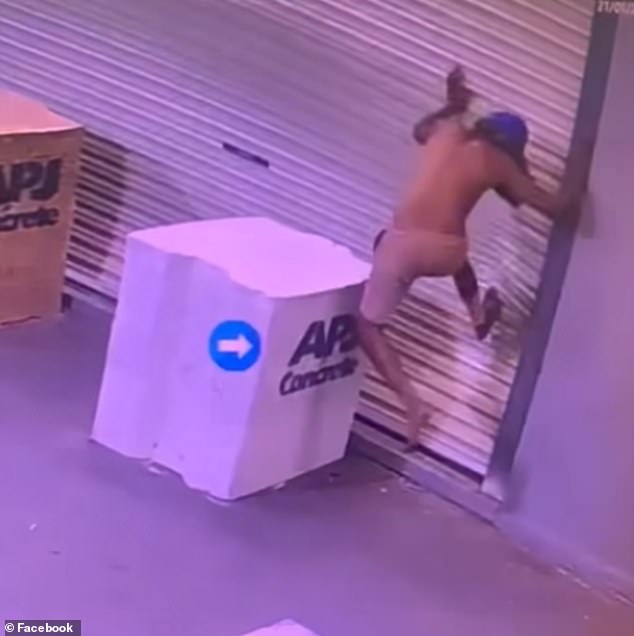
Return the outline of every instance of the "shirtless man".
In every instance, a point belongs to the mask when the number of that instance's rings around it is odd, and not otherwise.
[[[514,205],[527,204],[552,218],[580,200],[586,182],[583,175],[566,191],[553,195],[539,188],[527,174],[524,151],[529,135],[523,119],[509,113],[496,113],[477,121],[473,128],[467,128],[463,121],[473,94],[467,87],[462,69],[458,66],[447,77],[447,105],[440,111],[421,120],[414,129],[414,136],[424,150],[417,162],[413,181],[394,213],[391,226],[377,237],[372,269],[360,306],[359,331],[361,344],[366,354],[404,404],[408,423],[408,449],[418,448],[419,430],[429,419],[433,411],[422,400],[405,374],[398,358],[383,332],[383,327],[414,281],[421,277],[453,276],[461,296],[467,305],[478,337],[486,333],[499,311],[499,301],[494,292],[488,295],[489,306],[481,301],[474,272],[467,258],[468,246],[466,231],[466,219],[482,195],[491,188]]]

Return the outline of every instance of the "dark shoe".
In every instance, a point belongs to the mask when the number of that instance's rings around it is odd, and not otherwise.
[[[481,341],[487,338],[493,326],[500,320],[502,312],[503,305],[496,288],[489,288],[485,294],[483,301],[484,321],[475,328],[477,338]]]

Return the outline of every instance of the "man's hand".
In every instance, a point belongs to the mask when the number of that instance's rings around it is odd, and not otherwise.
[[[573,224],[576,219],[580,209],[586,199],[588,191],[590,172],[595,143],[593,139],[584,139],[569,161],[569,166],[559,196],[565,203],[563,211],[565,216],[564,221]]]
[[[450,108],[462,113],[467,110],[475,93],[466,86],[466,76],[464,70],[461,65],[456,65],[448,75],[446,80],[447,92],[447,103]]]
[[[591,138],[586,138],[581,142],[579,147],[574,156],[570,158],[570,165],[567,177],[572,189],[584,195],[587,190],[595,144],[595,140]]]

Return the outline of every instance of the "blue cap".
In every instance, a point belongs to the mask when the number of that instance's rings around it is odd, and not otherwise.
[[[485,117],[480,121],[482,126],[492,132],[499,142],[506,146],[515,153],[523,153],[528,140],[528,129],[526,124],[522,118],[514,114],[507,112],[495,112]]]

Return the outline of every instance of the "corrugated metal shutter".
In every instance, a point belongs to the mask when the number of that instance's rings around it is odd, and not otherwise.
[[[403,160],[412,146],[410,126],[422,114],[440,105],[444,75],[456,60],[465,63],[470,80],[481,96],[477,109],[509,108],[527,116],[533,135],[529,154],[534,175],[547,186],[554,187],[562,171],[576,109],[594,9],[592,0],[569,2],[550,0],[457,0],[442,2],[431,0],[323,0],[308,2],[256,0],[250,4],[292,31],[293,62],[286,65],[287,81],[305,74],[304,86],[314,101],[329,101],[340,125],[313,123],[320,140],[304,135],[305,143],[328,149],[328,157],[344,156],[337,144],[345,145],[345,166],[333,168],[348,181],[368,187],[363,179],[349,173],[352,165],[373,182],[363,194],[352,188],[337,195],[333,205],[345,210],[346,222],[354,217],[359,228],[350,236],[333,214],[319,216],[320,230],[344,238],[362,254],[369,256],[369,229],[374,232],[387,217],[402,177]],[[490,344],[475,343],[454,289],[448,281],[424,281],[416,289],[393,320],[389,332],[421,394],[439,411],[431,426],[421,436],[425,447],[479,474],[484,474],[516,368],[524,328],[533,302],[550,228],[549,223],[529,209],[513,212],[494,197],[487,197],[473,216],[471,229],[473,259],[481,279],[499,286],[507,306],[504,325]],[[401,406],[377,374],[371,370],[364,391],[364,408],[370,418],[401,434],[403,430]],[[317,63],[316,51],[327,51]],[[297,177],[312,180],[312,174],[303,173]],[[272,55],[281,56],[283,44]]]
[[[77,223],[72,241],[70,275],[76,281],[105,295],[116,295],[121,262],[122,236],[132,229],[158,223],[231,214],[268,213],[294,225],[331,236],[368,258],[374,234],[387,220],[406,167],[412,121],[438,104],[444,74],[456,59],[465,63],[474,87],[486,98],[480,107],[503,106],[526,114],[534,132],[531,154],[537,176],[552,183],[560,174],[575,111],[593,9],[593,0],[447,0],[441,3],[424,0],[181,0],[0,0],[0,51],[6,71],[1,81],[10,88],[34,96],[89,128]],[[532,303],[549,227],[528,210],[510,214],[501,203],[488,198],[474,217],[472,228],[473,257],[481,278],[499,285],[510,308],[501,331],[490,345],[475,344],[451,286],[442,280],[418,286],[394,319],[390,332],[413,378],[440,413],[422,440],[429,449],[480,474],[484,471],[518,360],[522,326]],[[391,429],[401,431],[399,404],[372,371],[364,390],[364,409]],[[223,152],[223,141],[248,150],[269,160],[270,170]]]

